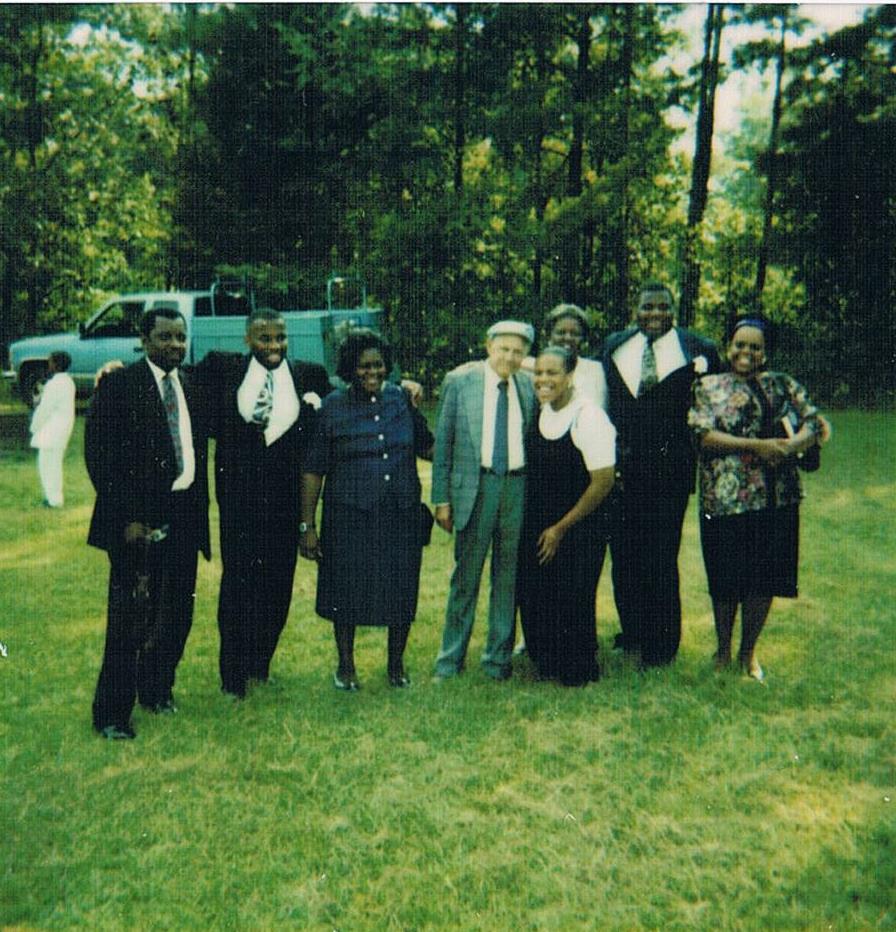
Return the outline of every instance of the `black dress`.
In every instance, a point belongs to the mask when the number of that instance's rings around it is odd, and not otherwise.
[[[606,547],[608,528],[607,505],[603,505],[572,527],[565,535],[553,559],[545,565],[538,564],[537,543],[541,532],[555,523],[574,506],[590,483],[590,477],[581,453],[574,443],[569,429],[557,440],[547,440],[542,436],[536,421],[526,440],[526,501],[521,539],[518,579],[518,600],[528,653],[541,676],[558,679],[567,686],[583,685],[598,678],[595,598]]]

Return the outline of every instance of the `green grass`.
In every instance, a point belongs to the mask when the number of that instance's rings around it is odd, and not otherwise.
[[[136,742],[105,743],[90,731],[90,705],[104,639],[106,556],[84,545],[93,496],[81,463],[82,419],[66,460],[67,507],[61,513],[42,510],[33,456],[8,417],[0,434],[0,636],[10,652],[0,669],[0,927],[31,929],[785,929],[896,928],[896,855],[894,533],[896,417],[843,412],[819,474],[806,477],[800,600],[777,602],[758,650],[769,685],[711,673],[712,626],[692,508],[682,551],[685,632],[680,657],[673,667],[640,675],[608,647],[617,627],[607,567],[599,591],[599,626],[605,678],[584,691],[535,682],[525,659],[507,684],[494,684],[477,670],[485,623],[477,621],[467,674],[437,687],[428,681],[439,640],[451,561],[450,539],[437,529],[425,554],[420,608],[407,654],[414,687],[396,692],[386,684],[384,632],[363,631],[357,649],[362,692],[339,694],[330,683],[335,658],[329,625],[313,616],[314,569],[299,565],[292,614],[275,661],[276,687],[258,688],[242,706],[229,705],[218,691],[215,613],[219,565],[201,565],[194,627],[175,688],[180,712],[174,719],[135,712]]]

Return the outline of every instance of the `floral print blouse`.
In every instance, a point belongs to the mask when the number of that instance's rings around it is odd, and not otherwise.
[[[774,481],[775,507],[797,503],[803,496],[796,462],[784,462],[774,469],[767,468],[756,455],[747,452],[729,453],[701,449],[699,468],[700,503],[703,515],[713,517],[733,515],[765,508],[769,504],[768,481]],[[695,383],[693,406],[689,413],[688,422],[698,440],[712,429],[735,436],[755,438],[762,436],[763,412],[761,402],[744,379],[728,372],[705,376]],[[806,422],[816,434],[820,429],[817,410],[809,399],[805,389],[790,376],[780,372],[763,372],[754,377],[770,402],[776,423],[789,416],[794,432],[798,432]]]

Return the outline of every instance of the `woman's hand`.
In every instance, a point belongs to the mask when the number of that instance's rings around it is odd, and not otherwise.
[[[790,456],[794,455],[796,451],[791,439],[778,438],[756,439],[755,453],[763,463],[773,466],[777,465]]]
[[[303,558],[314,561],[319,561],[321,558],[321,553],[318,536],[315,528],[309,527],[307,531],[300,535],[299,544],[300,553]]]
[[[539,564],[543,565],[551,561],[555,556],[562,540],[565,535],[565,530],[559,524],[555,524],[544,530],[539,537],[537,544],[537,553]]]

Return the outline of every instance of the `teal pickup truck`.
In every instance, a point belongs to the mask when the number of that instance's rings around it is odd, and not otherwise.
[[[39,397],[47,371],[47,360],[52,352],[65,351],[72,357],[70,372],[80,396],[90,395],[97,370],[110,360],[133,361],[143,353],[137,324],[144,310],[162,306],[179,310],[186,320],[188,332],[187,363],[199,362],[210,350],[245,352],[244,335],[247,315],[255,308],[251,288],[232,282],[216,281],[208,291],[144,292],[121,295],[107,302],[74,332],[28,337],[9,344],[9,368],[3,374],[15,387],[21,398],[32,405]],[[349,326],[364,326],[380,329],[382,310],[366,307],[366,288],[362,285],[357,289],[362,306],[350,308],[333,307],[333,299],[346,279],[332,278],[327,282],[327,309],[284,311],[289,341],[289,357],[322,364],[332,376],[335,370],[335,347],[342,329]]]

